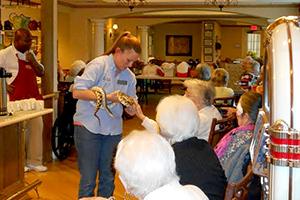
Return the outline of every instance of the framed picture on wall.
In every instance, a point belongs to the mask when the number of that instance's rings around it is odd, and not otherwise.
[[[212,38],[213,34],[213,32],[211,31],[205,31],[204,34],[205,38]]]
[[[211,47],[205,47],[204,50],[204,54],[212,54],[213,52],[213,48]]]
[[[10,46],[13,42],[14,36],[14,32],[9,30],[10,31],[4,31],[3,40],[3,46],[5,47]]]
[[[207,46],[212,46],[213,45],[213,41],[210,39],[205,39],[204,41],[204,45]]]
[[[192,56],[192,36],[190,35],[166,35],[166,55],[169,56]]]
[[[204,58],[204,62],[213,62],[213,56],[211,55],[205,55]]]
[[[36,55],[38,51],[38,36],[32,36],[32,43],[31,48],[35,53]]]
[[[205,23],[204,25],[204,29],[207,30],[213,30],[214,28],[214,27],[213,23]]]

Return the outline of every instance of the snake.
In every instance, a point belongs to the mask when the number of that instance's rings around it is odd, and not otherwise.
[[[132,106],[135,102],[134,98],[120,91],[117,92],[117,97],[121,104],[125,106],[126,107]]]
[[[100,109],[102,107],[106,110],[111,117],[115,117],[114,116],[112,112],[109,108],[107,102],[106,93],[104,89],[101,87],[95,86],[90,89],[94,92],[94,93],[96,97],[96,106],[94,114],[94,116],[98,119],[99,123],[100,124],[101,124],[100,119],[97,115],[97,113]]]
[[[96,86],[95,86],[90,89],[94,92],[94,93],[96,97],[96,106],[94,114],[94,115],[98,120],[100,125],[100,119],[97,114],[101,107],[103,107],[105,111],[106,110],[109,115],[113,118],[114,116],[108,105],[107,100],[106,93],[104,89],[100,87]],[[135,102],[134,98],[120,91],[116,91],[119,102],[126,107],[132,106]]]

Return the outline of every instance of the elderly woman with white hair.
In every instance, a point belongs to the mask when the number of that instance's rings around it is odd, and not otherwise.
[[[71,68],[70,70],[69,77],[68,75],[65,79],[66,82],[74,82],[75,77],[78,76],[82,75],[83,72],[86,66],[86,63],[84,61],[80,60],[76,60],[71,64]]]
[[[137,131],[133,131],[119,143],[115,159],[115,167],[119,173],[119,177],[127,192],[131,193],[140,200],[156,200],[160,199],[185,200],[208,200],[205,194],[197,187],[193,185],[186,185],[184,186],[179,183],[179,178],[176,172],[175,156],[171,146],[166,140],[159,135],[150,133],[146,131]]]
[[[175,153],[176,170],[180,178],[180,183],[184,185],[187,184],[192,184],[197,186],[206,194],[209,199],[223,200],[227,181],[223,170],[218,159],[211,146],[205,140],[197,138],[198,132],[202,124],[199,117],[198,111],[194,103],[187,97],[177,95],[173,95],[165,98],[160,101],[157,107],[156,122],[150,119],[144,115],[139,105],[136,106],[136,114],[142,121],[142,125],[151,132],[159,132],[163,137],[167,139],[172,146]]]
[[[214,117],[218,120],[222,119],[222,117],[220,113],[217,108],[213,105],[212,105],[214,97],[215,97],[215,90],[213,86],[210,82],[193,79],[188,80],[184,81],[184,86],[186,87],[185,96],[192,100],[195,104],[197,107],[201,122],[201,124],[197,137],[206,140],[208,140],[211,124]]]
[[[196,70],[198,75],[197,78],[201,80],[208,81],[211,79],[211,67],[206,63],[201,63],[197,65],[195,70]]]

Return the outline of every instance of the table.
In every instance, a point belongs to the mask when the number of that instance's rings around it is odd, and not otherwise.
[[[149,88],[151,84],[151,81],[154,81],[154,87],[155,93],[156,93],[159,86],[161,86],[161,83],[158,82],[161,81],[167,82],[168,90],[169,90],[169,94],[171,94],[172,82],[173,81],[178,81],[182,82],[186,80],[191,79],[191,77],[164,77],[156,75],[138,75],[136,76],[137,82],[137,91],[139,87],[139,91],[137,93],[139,100],[145,99],[146,104],[148,103],[148,99],[147,96],[149,93]]]
[[[52,113],[54,109],[44,109],[42,110],[22,111],[16,112],[11,116],[0,116],[0,199],[17,199],[24,195],[28,191],[37,187],[41,183],[40,179],[33,182],[28,184],[24,182],[24,163],[25,155],[24,157],[25,147],[25,138],[26,122],[33,118]]]
[[[164,75],[164,77],[156,75],[138,75],[137,74],[136,79],[153,80],[170,80],[172,81],[177,80],[182,81],[190,79],[193,79],[190,77],[165,77]]]

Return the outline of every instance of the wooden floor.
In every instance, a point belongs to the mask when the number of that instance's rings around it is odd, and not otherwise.
[[[30,183],[37,179],[41,179],[42,183],[38,188],[39,197],[36,192],[37,191],[31,190],[25,198],[26,199],[56,200],[68,200],[77,199],[78,188],[79,182],[79,174],[77,166],[77,162],[76,149],[72,153],[66,160],[62,161],[54,160],[50,163],[47,163],[48,171],[43,173],[31,172],[25,173],[25,180]],[[147,116],[154,119],[155,113],[155,108],[159,99],[168,94],[155,94],[149,95],[148,104],[149,105],[141,104],[144,111]],[[126,120],[124,122],[124,134],[122,135],[127,135],[131,130],[138,129],[144,129],[140,124],[140,120],[136,118],[132,119]],[[114,192],[114,196],[119,200],[123,199],[125,192],[123,187],[116,175],[115,183],[116,187]],[[135,198],[129,196],[125,199],[129,199],[134,200]]]

